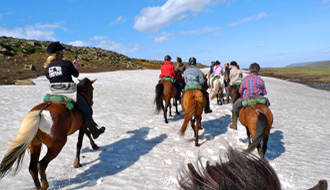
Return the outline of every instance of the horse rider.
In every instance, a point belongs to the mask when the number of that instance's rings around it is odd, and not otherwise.
[[[237,114],[235,115],[238,116],[239,111],[242,107],[242,102],[247,99],[266,99],[266,105],[270,107],[270,103],[269,100],[265,97],[263,96],[267,94],[266,86],[262,78],[259,75],[260,67],[258,63],[252,63],[249,68],[250,74],[243,78],[243,79],[240,86],[239,92],[241,96],[233,105],[233,114]]]
[[[230,71],[229,79],[230,83],[229,81],[229,86],[226,88],[229,88],[225,91],[227,91],[226,95],[226,99],[225,102],[228,103],[229,103],[229,96],[230,88],[232,88],[232,86],[240,85],[242,80],[242,71],[237,68],[237,62],[235,61],[231,61],[230,66],[231,66]]]
[[[184,72],[186,68],[184,64],[183,62],[182,64],[182,59],[179,57],[177,57],[177,64],[175,68],[175,73],[177,74],[179,72],[183,73]]]
[[[79,76],[79,71],[78,58],[72,62],[63,59],[63,49],[66,49],[58,42],[52,42],[47,48],[48,57],[44,66],[45,70],[45,74],[50,83],[49,88],[50,86],[50,94],[64,95],[73,99],[77,108],[81,111],[83,115],[88,128],[92,135],[94,139],[98,138],[100,134],[104,133],[106,127],[97,128],[98,125],[95,122],[92,117],[93,110],[81,94],[77,93],[77,88],[76,84],[72,81],[72,76],[77,77]]]
[[[174,67],[172,62],[171,61],[171,57],[168,55],[167,54],[164,58],[164,62],[165,61],[161,67],[161,74],[159,75],[159,79],[162,80],[162,77],[169,77],[173,79],[175,81],[172,83],[176,86],[177,90],[176,98],[179,100],[181,99],[181,86],[176,79],[176,75]]]
[[[184,75],[184,79],[186,83],[186,86],[188,86],[191,84],[198,84],[202,86],[203,86],[204,82],[205,82],[203,74],[201,70],[196,67],[196,58],[192,57],[189,60],[189,67],[185,70]],[[205,111],[204,109],[205,114],[213,112],[212,111],[210,108],[209,94],[208,93],[205,88],[201,90],[206,100],[206,104]],[[182,112],[183,112],[184,115],[184,109]]]
[[[213,60],[211,63],[210,70],[208,74],[208,78],[210,78],[214,71],[215,62]]]
[[[213,87],[213,83],[215,79],[223,77],[224,75],[223,69],[222,69],[220,61],[217,60],[215,63],[213,70],[213,74],[214,76],[211,81],[211,83],[210,81],[211,85],[212,93],[214,93]]]

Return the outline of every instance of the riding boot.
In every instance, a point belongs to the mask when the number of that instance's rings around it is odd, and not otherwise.
[[[206,99],[206,104],[205,111],[204,109],[205,114],[213,112],[212,111],[210,108],[210,102],[208,96]]]
[[[229,127],[235,130],[237,130],[237,126],[238,112],[232,112],[232,125],[231,123]]]
[[[87,126],[92,135],[94,139],[96,139],[100,136],[99,135],[105,132],[105,128],[103,125],[102,127],[98,129],[96,124],[92,122],[87,122]]]

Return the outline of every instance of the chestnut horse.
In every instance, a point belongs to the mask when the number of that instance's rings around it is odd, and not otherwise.
[[[198,130],[203,128],[202,127],[201,125],[203,109],[204,108],[206,107],[206,100],[201,90],[195,89],[190,89],[192,90],[187,90],[183,95],[182,101],[182,105],[184,108],[185,112],[186,112],[184,121],[180,130],[180,135],[183,136],[186,130],[189,121],[192,128],[194,132],[195,142],[195,146],[200,146],[198,142]],[[206,75],[202,74],[204,75],[204,79],[205,81],[202,87],[202,88],[206,90],[208,88],[207,83]]]
[[[247,190],[263,189],[272,190],[280,190],[281,186],[280,181],[275,171],[269,163],[261,159],[259,159],[254,155],[240,152],[229,147],[229,150],[225,156],[226,160],[220,157],[220,161],[213,165],[212,166],[208,160],[205,165],[201,162],[201,158],[199,158],[197,166],[195,166],[191,163],[188,163],[188,168],[182,168],[178,178],[179,184],[182,190],[190,190],[205,189],[220,190],[225,189],[238,190],[242,189]],[[327,180],[320,180],[317,185],[308,190],[327,190]]]
[[[267,149],[267,144],[270,132],[271,127],[273,122],[273,115],[271,111],[266,104],[257,104],[255,105],[251,105],[241,109],[239,112],[239,119],[242,124],[246,127],[248,139],[249,144],[247,149],[244,151],[249,152],[251,152],[257,147],[259,155],[263,160]],[[251,144],[250,137],[251,135],[252,137],[252,142]],[[261,146],[261,139],[262,141],[262,149]]]
[[[79,129],[79,133],[74,167],[80,167],[80,153],[82,145],[83,137],[85,133],[90,136],[82,114],[77,107],[70,111],[63,104],[54,104],[45,102],[34,107],[23,119],[16,137],[8,151],[5,155],[0,166],[0,178],[4,177],[12,168],[12,167],[16,161],[17,166],[13,169],[16,174],[22,163],[26,148],[30,148],[30,160],[29,171],[35,183],[36,189],[47,189],[49,186],[46,176],[46,169],[48,165],[60,152],[67,140],[67,136],[72,134]],[[86,78],[79,82],[78,87],[78,91],[87,101],[90,106],[92,106],[93,90],[92,84],[96,81],[95,80],[91,81]],[[48,149],[46,154],[39,162],[42,144],[46,145]],[[93,148],[97,148],[93,140],[91,143]],[[40,173],[41,185],[38,176]]]
[[[177,95],[177,89],[175,85],[170,81],[160,81],[156,86],[156,91],[155,89],[156,95],[154,101],[154,102],[156,105],[156,113],[159,113],[161,109],[162,111],[163,109],[165,123],[168,123],[167,114],[167,110],[169,107],[169,116],[172,116],[171,109],[171,105],[170,101],[172,97],[173,98],[175,99],[175,102],[177,102],[176,93]],[[177,104],[175,104],[176,112],[176,114],[179,114],[177,106]],[[165,105],[164,107],[163,100],[165,101]]]

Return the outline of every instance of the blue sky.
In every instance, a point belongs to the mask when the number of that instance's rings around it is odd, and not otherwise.
[[[193,56],[200,62],[206,65],[210,65],[211,61],[219,60],[222,64],[236,60],[241,67],[246,68],[253,62],[257,62],[263,67],[282,67],[294,63],[330,60],[330,0],[88,0],[46,0],[25,1],[25,0],[1,1],[0,10],[0,36],[8,36],[19,38],[47,41],[60,41],[61,43],[79,46],[97,47],[118,52],[133,58],[161,60],[168,54],[174,59],[178,56],[186,61]]]

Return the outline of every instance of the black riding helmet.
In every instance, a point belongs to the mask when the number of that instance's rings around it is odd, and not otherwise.
[[[235,61],[231,61],[230,65],[237,66],[237,62]]]
[[[190,59],[189,57],[189,65],[192,65],[190,64],[195,65],[196,63],[196,58],[195,57],[191,57]]]
[[[167,54],[164,58],[165,61],[171,61],[171,57],[168,55]]]
[[[182,59],[179,57],[177,57],[177,62],[182,63]]]
[[[259,73],[260,69],[260,67],[258,63],[252,63],[249,68],[250,72],[253,73]]]

